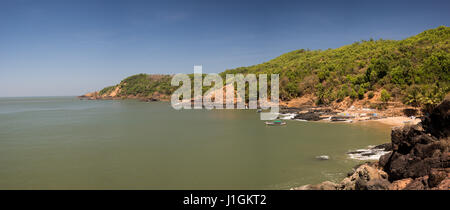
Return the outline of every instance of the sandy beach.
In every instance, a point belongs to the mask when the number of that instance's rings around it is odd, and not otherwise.
[[[373,121],[379,122],[385,124],[395,127],[399,126],[408,125],[406,124],[413,125],[418,124],[421,120],[418,118],[412,119],[408,117],[403,116],[399,116],[397,117],[390,117],[374,120]]]

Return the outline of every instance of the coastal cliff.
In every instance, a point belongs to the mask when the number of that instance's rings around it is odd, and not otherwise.
[[[428,113],[424,115],[420,124],[416,125],[393,128],[391,135],[391,147],[392,151],[380,157],[379,161],[366,163],[357,166],[339,183],[335,183],[328,181],[315,185],[308,185],[292,188],[296,190],[450,190],[450,124],[450,94],[445,97],[444,101],[437,106]]]

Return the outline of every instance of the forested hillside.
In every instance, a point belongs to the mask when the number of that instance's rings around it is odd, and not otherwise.
[[[240,73],[246,74],[250,73],[259,74],[280,74],[280,96],[282,100],[288,100],[308,94],[314,94],[317,98],[316,104],[328,104],[334,101],[339,101],[349,97],[355,100],[360,100],[366,97],[372,97],[374,91],[381,91],[381,101],[393,100],[416,106],[439,103],[450,90],[450,27],[441,26],[437,28],[425,31],[415,36],[400,41],[390,40],[364,40],[335,49],[321,50],[298,50],[284,54],[267,62],[252,66],[233,69],[224,71],[220,75]],[[178,87],[170,87],[170,75],[149,75],[141,74],[128,77],[120,83],[120,96],[151,96],[155,91],[165,94],[170,94]],[[104,95],[113,90],[115,86],[101,90],[99,95]]]

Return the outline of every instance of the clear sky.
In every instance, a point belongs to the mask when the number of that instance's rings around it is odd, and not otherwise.
[[[125,77],[138,73],[193,73],[193,65],[202,64],[204,72],[220,72],[226,69],[257,64],[271,59],[287,52],[298,49],[321,49],[334,48],[365,39],[402,39],[441,25],[450,26],[450,0],[406,1],[365,1],[361,0],[349,1],[329,1],[315,0],[311,1],[213,0],[146,1],[128,0],[119,1],[113,0],[57,0],[53,1],[31,0],[0,0],[0,96],[46,96],[79,95],[116,84]]]

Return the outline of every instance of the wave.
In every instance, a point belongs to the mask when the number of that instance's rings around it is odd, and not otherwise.
[[[297,114],[292,113],[289,113],[285,114],[278,114],[280,115],[280,119],[285,120],[290,120],[294,119],[294,118]]]
[[[371,145],[367,147],[369,148],[364,149],[360,149],[352,151],[347,152],[347,156],[348,154],[349,158],[359,160],[379,160],[380,157],[385,154],[389,153],[389,151],[387,151],[383,148],[376,148],[375,146]]]

